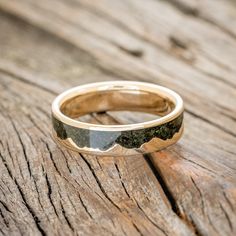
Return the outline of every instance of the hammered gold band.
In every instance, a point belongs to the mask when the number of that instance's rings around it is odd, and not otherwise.
[[[115,156],[130,155],[134,155],[138,153],[150,153],[164,148],[174,143],[181,137],[183,129],[183,102],[180,96],[172,90],[155,84],[131,81],[112,81],[108,82],[102,82],[89,84],[76,87],[68,90],[59,95],[53,102],[52,108],[53,133],[56,140],[67,147],[80,152],[98,155],[110,155]],[[158,115],[157,119],[140,123],[124,125],[112,125],[92,124],[79,121],[77,118],[87,114],[96,112],[115,111],[120,111],[124,110],[131,111],[140,111]]]

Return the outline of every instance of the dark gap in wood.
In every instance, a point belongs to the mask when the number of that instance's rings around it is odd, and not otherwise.
[[[217,144],[211,144],[211,145],[219,150],[223,151],[229,154],[236,156],[236,152],[230,151],[221,146]],[[236,170],[235,168],[232,168],[232,166],[230,166],[231,169]]]
[[[156,178],[160,184],[167,198],[168,199],[173,211],[180,217],[180,211],[174,198],[167,185],[165,181],[158,170],[156,166],[154,166],[150,158],[150,154],[146,154],[144,155],[143,155],[148,165],[152,171]]]
[[[40,32],[46,35],[51,37],[54,40],[64,44],[68,47],[77,50],[86,54],[90,57],[90,64],[93,65],[98,68],[102,71],[106,71],[106,68],[102,65],[98,63],[96,57],[91,53],[85,49],[77,46],[75,43],[67,40],[63,37],[58,34],[55,34],[52,30],[48,30],[36,23],[36,24],[25,18],[20,15],[14,14],[14,12],[9,11],[5,9],[0,6],[0,13],[10,20],[14,21],[14,24],[19,23],[19,22],[26,25],[27,26],[31,27],[32,29],[35,28]],[[19,77],[18,79],[23,79],[27,83],[37,86],[42,89],[51,93],[56,94],[58,94],[56,92],[45,87],[39,84],[34,83],[24,78]],[[18,76],[13,73],[12,77],[13,76],[17,78],[17,77]],[[4,68],[0,68],[0,73],[2,69],[4,73]],[[6,73],[12,73],[7,71],[6,71]],[[109,72],[112,74],[112,71]]]
[[[194,186],[199,194],[201,202],[201,206],[203,214],[205,214],[205,205],[203,195],[200,189],[192,176],[190,176],[192,182]]]
[[[21,145],[23,153],[24,158],[26,162],[28,171],[30,175],[31,177],[32,175],[30,165],[30,163],[28,157],[26,153],[26,148],[20,135],[19,131],[17,129],[15,124],[10,116],[8,116],[10,121],[11,121],[13,127],[15,131]]]
[[[58,218],[58,215],[54,204],[51,196],[52,194],[52,188],[48,178],[48,176],[49,175],[45,174],[46,184],[47,184],[48,192],[47,194],[50,202],[53,208],[55,213],[57,216]]]
[[[206,17],[202,16],[199,17],[199,18],[212,25],[216,27],[222,31],[224,33],[228,35],[234,39],[235,41],[236,37],[235,33],[232,32],[228,29],[221,25],[220,25],[212,20]]]
[[[169,191],[163,179],[159,174],[159,173],[154,166],[151,161],[149,157],[149,155],[143,155],[144,159],[147,161],[148,165],[155,176],[156,178],[159,182],[168,200],[169,200],[172,207],[172,210],[176,213],[180,212],[179,211],[177,208],[177,206],[173,197]],[[164,233],[166,235],[167,235],[165,231],[159,226],[149,218],[143,210],[136,200],[135,199],[136,204],[140,210],[141,210],[151,223]],[[120,171],[117,164],[115,162],[115,167],[117,171],[123,187],[128,197],[131,199],[130,195],[129,194],[122,181]],[[114,119],[111,115],[105,112],[106,113],[101,115],[106,115]],[[98,119],[99,124],[100,123],[105,123],[101,121],[103,120]],[[118,122],[117,120],[116,124],[120,124],[119,120]],[[93,171],[92,168],[91,171]],[[179,216],[178,213],[177,215]],[[97,178],[96,176],[95,178]]]
[[[227,117],[233,121],[234,122],[236,122],[236,117],[234,117],[231,115],[225,112],[220,111],[221,114]],[[217,104],[216,103],[216,105],[217,105]]]
[[[9,144],[10,143],[6,142],[7,148],[6,148],[10,158],[11,158],[11,161],[14,168],[16,168],[14,161],[14,158],[12,154],[10,149]],[[24,176],[22,174],[21,172],[21,176]],[[1,153],[0,152],[0,154],[1,154]]]
[[[235,70],[230,67],[230,66],[225,64],[222,62],[216,59],[219,59],[217,58],[213,58],[215,57],[202,50],[198,51],[201,53],[203,57],[204,57],[212,63],[213,63],[218,67],[222,68],[224,70],[228,70],[226,71],[233,72],[234,74]]]
[[[106,68],[102,65],[96,62],[96,59],[94,63],[102,72],[103,72],[107,74],[108,75],[119,76],[119,79],[126,80],[128,78],[120,73],[112,71]],[[10,12],[7,11],[1,8],[1,12],[9,17],[14,19],[18,21],[19,20],[28,25],[35,27],[35,25],[32,25],[31,23],[19,16],[14,15]],[[48,91],[49,92],[54,94],[58,94],[56,92],[45,87],[23,78],[19,77],[18,76],[13,74],[12,76],[13,76],[19,79],[23,79],[24,81],[25,82],[36,86]],[[221,78],[219,79],[217,76],[208,74],[218,80],[222,81],[231,86],[233,85],[235,88],[235,85]],[[124,27],[124,25],[115,19],[110,17],[111,16],[107,15],[112,21],[122,28]],[[142,37],[129,29],[130,28],[125,27],[126,30],[131,33],[137,35],[135,36],[139,36],[142,40],[150,42],[150,41]],[[37,28],[42,31],[55,37],[55,34],[42,28],[38,26],[36,26]],[[94,9],[90,7],[85,6],[86,10],[87,8],[91,10],[92,10],[92,12],[101,17],[105,17],[102,15]],[[74,44],[69,42],[64,39],[57,36],[56,38],[58,38],[69,45],[70,45],[78,49],[75,45]],[[203,72],[203,71],[195,67],[193,67],[193,68],[202,73],[208,75],[207,72]],[[94,56],[90,53],[80,48],[79,49],[79,50],[83,51],[93,57]],[[129,75],[129,79],[134,80],[137,78],[130,77]],[[145,79],[139,78],[140,81],[146,81]],[[167,51],[162,48],[163,47],[158,47],[161,49],[165,52]],[[159,46],[160,45],[154,44],[155,46]],[[5,72],[8,73],[12,73],[10,72]]]
[[[117,47],[124,52],[132,56],[137,57],[139,58],[143,56],[144,54],[143,50],[139,49],[130,49],[121,45],[118,45],[116,44]]]
[[[221,209],[224,214],[229,226],[230,229],[233,233],[233,225],[230,219],[230,217],[227,212],[226,210],[220,202],[219,204]]]
[[[62,213],[64,217],[65,221],[66,219],[67,224],[72,231],[73,233],[75,231],[71,223],[70,222],[70,221],[67,216],[64,208],[62,203],[61,202],[60,200],[61,210],[62,208]]]
[[[107,194],[101,185],[101,184],[96,175],[90,164],[80,152],[80,154],[81,156],[86,163],[90,169],[92,173],[100,188],[105,196],[111,203],[117,207],[120,212],[120,208],[107,196]],[[135,202],[137,206],[143,213],[148,220],[157,228],[166,235],[168,234],[158,225],[144,212],[142,208],[136,200],[134,199]],[[92,113],[92,117],[96,119],[98,123],[103,124],[104,124],[103,120],[102,120],[104,116],[105,115],[111,118],[111,119],[115,119],[115,118],[106,112],[102,112],[102,114],[100,118],[98,114],[99,113],[93,114]],[[120,171],[117,164],[115,162],[115,167],[117,171],[123,188],[125,192],[130,199],[132,199],[125,186],[122,180]],[[131,221],[137,231],[142,235],[143,235],[137,227],[133,221]],[[120,122],[116,120],[115,124],[121,124]]]
[[[128,32],[133,35],[138,37],[142,40],[146,42],[150,43],[165,53],[169,54],[170,52],[161,46],[151,40],[148,39],[139,34],[132,30],[124,24],[113,17],[104,12],[103,13],[105,14],[101,14],[96,8],[82,4],[83,3],[77,3],[77,4],[94,14],[104,19],[104,15],[106,20],[106,18],[107,18],[123,30],[125,29]],[[190,9],[195,9],[197,8],[192,8],[184,5],[183,3],[179,2],[178,4],[182,5],[186,8],[185,12],[193,12],[196,10],[192,10]],[[110,73],[115,75],[119,74],[116,72],[115,74],[112,70],[112,72],[105,68],[104,71],[105,72]],[[182,58],[178,56],[178,58],[189,65],[192,65],[187,61],[182,59]],[[193,66],[192,67],[201,73],[205,74],[203,72],[203,71]],[[169,1],[174,3],[177,1],[175,0],[169,0]],[[98,66],[101,70],[103,68],[102,66],[98,64]],[[146,81],[145,79],[139,78],[140,81]],[[200,19],[204,20],[204,18],[202,17],[200,18],[199,16]],[[127,80],[127,77],[125,77],[123,78]],[[216,26],[220,27],[221,26],[215,25]],[[198,14],[199,13],[195,14],[198,15]],[[207,21],[206,18],[205,21]],[[211,23],[214,24],[214,22]],[[134,77],[133,81],[135,79]],[[207,22],[210,23],[212,22]]]
[[[61,153],[63,156],[66,163],[66,165],[69,171],[69,173],[72,173],[72,171],[69,165],[68,160],[68,159],[65,154],[62,148],[58,145],[57,144],[57,148],[61,151]]]
[[[91,172],[99,187],[101,191],[104,195],[109,201],[113,206],[114,206],[120,211],[119,205],[118,207],[117,204],[112,201],[112,200],[107,194],[101,183],[96,174],[94,170],[90,164],[82,153],[79,153],[79,154],[84,161],[87,165]]]
[[[226,34],[230,36],[234,39],[236,39],[236,37],[235,33],[232,32],[223,26],[206,17],[202,15],[201,14],[198,8],[189,6],[178,0],[166,0],[163,2],[167,2],[173,6],[181,12],[187,15],[198,18],[216,27]]]
[[[0,67],[0,72],[4,73],[10,76],[12,76],[21,81],[31,85],[39,88],[43,90],[46,90],[51,93],[56,94],[58,94],[57,93],[51,90],[44,89],[46,88],[35,83],[33,83],[24,78],[18,76],[12,73],[13,72],[6,71],[1,68]],[[201,116],[198,115],[187,109],[184,110],[193,116],[202,120],[216,127],[233,136],[234,137],[236,137],[236,134],[232,133],[234,132],[229,131],[226,129],[206,119]],[[114,71],[112,72],[101,67],[101,70],[104,70],[105,72],[112,73],[114,75],[119,75],[118,73],[114,73]],[[103,111],[100,113],[103,114],[107,112]],[[141,79],[140,81],[142,81]],[[97,114],[99,114],[98,112]]]
[[[194,223],[193,222],[193,224],[194,224]]]
[[[12,213],[13,213],[4,202],[0,200],[0,202],[7,212]]]
[[[81,203],[81,204],[90,218],[93,219],[94,219],[90,212],[89,213],[88,208],[85,204],[79,192],[78,191],[78,196]]]
[[[213,74],[210,72],[205,71],[200,68],[195,67],[197,66],[192,65],[193,68],[196,69],[196,70],[204,75],[206,75],[209,79],[213,79],[224,83],[225,84],[229,85],[228,86],[236,89],[236,84],[220,76]]]
[[[156,178],[161,186],[169,202],[174,213],[188,226],[189,226],[190,231],[192,229],[197,236],[202,236],[202,235],[198,230],[198,229],[192,220],[190,220],[186,217],[183,217],[181,214],[180,210],[176,201],[165,181],[160,172],[157,166],[154,166],[152,162],[150,156],[152,154],[145,154],[144,157],[148,165],[151,169]]]
[[[123,188],[127,196],[131,199],[131,197],[126,188],[122,180],[121,174],[117,164],[115,162],[115,167],[118,173],[119,177],[120,180]]]
[[[23,191],[19,184],[18,183],[16,179],[14,181],[17,188],[21,196],[24,203],[24,204],[28,210],[32,217],[34,221],[37,228],[41,234],[41,235],[45,236],[47,235],[45,231],[43,229],[40,224],[40,221],[38,217],[31,206],[28,203],[25,196]]]
[[[43,129],[39,126],[37,122],[35,122],[31,115],[25,112],[24,114],[26,115],[34,127],[35,127],[46,137],[48,137],[48,134],[45,133]],[[30,134],[29,137],[31,137]]]
[[[106,111],[98,111],[97,113],[98,115],[102,115],[106,114]]]
[[[77,4],[86,9],[91,11],[91,12],[100,17],[104,18],[104,15],[107,17],[118,26],[123,29],[124,28],[130,33],[141,38],[142,40],[150,43],[157,47],[164,52],[169,53],[162,47],[161,47],[157,44],[143,37],[129,29],[129,28],[122,23],[118,21],[114,18],[104,13],[105,14],[103,15],[95,9],[94,8],[77,2]],[[7,17],[12,18],[16,21],[21,21],[28,25],[33,26],[31,27],[36,27],[41,31],[45,33],[50,35],[55,38],[55,34],[50,31],[48,31],[41,27],[37,25],[35,25],[23,18],[19,16],[17,16],[10,12],[4,9],[0,9],[1,13],[5,14]],[[113,76],[119,76],[119,79],[123,80],[127,80],[127,76],[125,76],[121,73],[115,72],[106,68],[102,65],[96,62],[96,58],[94,62],[94,63],[100,70],[108,75]],[[72,43],[56,35],[56,39],[58,39],[77,49],[79,48],[73,43]],[[88,54],[93,58],[95,57],[90,53],[82,48],[78,49],[80,50]],[[138,78],[133,78],[133,76],[129,75],[129,80],[134,80]],[[203,73],[203,71],[195,67],[193,67],[193,68],[202,73]],[[140,82],[141,81],[147,82],[146,81],[145,79],[139,78]],[[50,90],[49,92],[51,92],[55,93],[56,92]],[[46,88],[42,87],[46,90],[48,89]],[[174,0],[170,0],[171,2]],[[35,85],[38,86],[38,84]],[[215,77],[217,76],[212,76]]]
[[[199,17],[199,11],[198,9],[194,7],[190,7],[190,6],[184,4],[178,0],[166,0],[163,2],[168,2],[173,6],[183,13],[187,15],[190,15],[194,17]]]
[[[55,95],[57,94],[56,92],[52,90],[47,87],[41,85],[37,83],[35,83],[19,75],[17,75],[11,71],[5,70],[7,69],[0,68],[0,73],[6,74],[7,75],[22,82],[27,84],[32,85],[41,89],[44,91],[46,91]]]
[[[152,224],[158,229],[165,235],[168,236],[168,235],[165,231],[165,230],[160,227],[160,226],[156,224],[156,222],[151,219],[150,216],[147,215],[147,214],[142,208],[135,198],[134,199],[134,200],[139,210],[141,211],[151,224]]]
[[[221,186],[222,192],[224,197],[230,208],[234,213],[235,211],[234,207],[235,209],[235,207],[231,202],[227,195],[223,186]]]
[[[46,111],[43,109],[41,109],[43,108],[39,106],[35,106],[36,109],[40,111],[43,115],[46,115],[44,116],[51,119],[51,116],[50,111]]]
[[[194,231],[197,236],[204,236],[205,234],[200,232],[200,231],[193,220],[190,214],[189,216],[189,224],[191,224],[192,228],[193,226]]]
[[[143,234],[134,222],[131,221],[131,222],[133,226],[139,234],[141,236],[145,236]],[[125,232],[124,231],[124,233],[125,233]]]
[[[42,141],[43,143],[44,141],[44,145],[45,144],[49,154],[49,156],[53,164],[53,166],[54,166],[56,171],[61,175],[61,174],[53,158],[53,155],[49,147],[48,143],[41,139]]]
[[[9,228],[9,223],[5,217],[0,207],[0,215],[3,220],[3,221],[7,228]],[[4,233],[4,235],[5,235],[5,234]]]
[[[215,123],[214,123],[211,121],[193,112],[188,109],[185,109],[185,111],[196,118],[197,118],[208,123],[209,124],[217,128],[218,128],[228,134],[234,137],[236,137],[236,134]]]
[[[43,210],[43,206],[40,198],[40,195],[37,184],[36,185],[36,181],[34,177],[35,176],[32,176],[35,187],[37,194],[38,200],[41,207]]]
[[[216,176],[217,176],[217,173],[210,169],[192,160],[184,157],[180,155],[179,154],[178,152],[173,149],[172,152],[173,152],[179,157],[177,158],[181,158],[188,162],[192,163],[192,164],[197,166],[207,171]],[[186,148],[186,152],[187,154],[187,150]],[[198,155],[199,159],[202,159],[199,157]]]
[[[180,210],[173,195],[172,194],[165,181],[161,175],[160,172],[156,166],[154,166],[150,158],[150,154],[145,154],[147,155],[143,155],[145,160],[155,176],[157,180],[160,184],[162,188],[165,195],[170,203],[172,209],[176,214],[189,228],[193,230],[196,235],[200,236],[202,235],[194,222],[191,218],[184,216],[186,215],[181,215]],[[142,210],[142,209],[136,201],[137,206]],[[100,119],[96,120],[100,123],[102,123],[102,120],[98,120]],[[203,212],[204,210],[204,203],[202,202]],[[160,230],[162,230],[159,226],[155,224]],[[105,113],[104,115],[110,116],[109,114]],[[196,186],[198,191],[201,193],[198,187]],[[124,189],[126,188],[123,185]],[[209,123],[207,120],[205,121]],[[117,166],[116,164],[116,168],[118,168]],[[195,181],[194,184],[195,186]]]
[[[3,233],[1,234],[5,236],[6,235],[0,227],[0,232]]]
[[[0,151],[0,156],[2,160],[2,162],[6,169],[8,173],[12,180],[14,180],[12,173],[8,165],[6,160],[2,154],[1,153]]]
[[[188,48],[188,47],[187,43],[186,43],[180,39],[173,35],[170,35],[169,38],[170,41],[173,46],[176,47],[180,48],[184,50],[187,50]]]

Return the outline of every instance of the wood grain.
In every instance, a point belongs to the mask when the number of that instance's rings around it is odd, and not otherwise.
[[[236,5],[230,0],[211,1],[167,0],[90,1],[86,0],[30,1],[32,0],[13,1],[0,0],[0,98],[0,138],[0,234],[5,235],[196,235],[235,235],[236,231],[236,124],[236,82],[235,78],[236,48],[235,31]],[[119,158],[82,155],[58,147],[51,138],[50,105],[56,95],[69,87],[94,81],[114,80],[115,79],[149,81],[170,87],[181,94],[186,104],[185,135],[178,144],[168,149],[151,155]],[[95,122],[109,122],[109,116],[104,117],[89,117]]]

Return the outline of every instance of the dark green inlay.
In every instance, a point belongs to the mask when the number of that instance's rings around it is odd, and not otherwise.
[[[98,131],[83,129],[75,127],[65,124],[53,117],[52,118],[54,130],[56,131],[58,137],[65,140],[68,136],[81,148],[85,147],[98,148],[101,150],[105,150],[111,147],[116,143],[126,148],[139,148],[143,144],[150,141],[153,138],[159,138],[163,140],[171,139],[175,133],[179,132],[183,121],[183,113],[178,117],[171,121],[156,127],[154,127],[143,129],[128,131]]]

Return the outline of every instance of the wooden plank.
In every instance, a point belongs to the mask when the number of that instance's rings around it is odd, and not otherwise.
[[[1,134],[4,138],[1,143],[1,173],[3,173],[1,185],[5,188],[1,190],[1,197],[4,219],[1,226],[3,233],[13,233],[12,228],[18,233],[31,234],[72,234],[92,234],[107,235],[114,234],[119,235],[132,234],[165,235],[174,233],[178,235],[193,235],[192,231],[186,225],[171,209],[170,205],[154,175],[143,157],[139,156],[126,158],[122,157],[118,159],[111,157],[98,158],[94,156],[84,156],[58,148],[51,139],[50,132],[50,101],[53,97],[51,94],[31,85],[20,82],[14,78],[1,74],[1,99],[5,100],[1,108],[1,122],[6,129],[2,130]],[[26,225],[32,226],[29,230]],[[12,217],[14,221],[7,220]]]
[[[90,156],[84,156],[58,148],[51,139],[50,116],[50,103],[55,95],[56,91],[45,91],[43,86],[47,86],[48,78],[43,75],[40,86],[37,84],[33,85],[33,79],[28,83],[27,78],[22,79],[6,72],[1,72],[1,101],[1,122],[6,129],[1,130],[1,137],[6,137],[1,140],[1,172],[3,176],[1,180],[1,197],[3,217],[1,224],[2,233],[37,235],[55,234],[70,235],[74,234],[121,235],[169,235],[174,233],[181,235],[193,235],[193,230],[172,211],[168,200],[155,176],[142,156],[116,159],[112,157],[97,158]],[[52,37],[50,41],[46,33],[34,31],[30,26],[20,27],[2,16],[0,26],[11,26],[8,40],[4,37],[0,40],[5,43],[3,60],[7,60],[12,52],[10,48],[22,50],[21,59],[26,61],[23,67],[29,67],[29,61],[45,73],[45,65],[41,63],[42,57],[49,61],[55,59],[58,65],[62,64],[72,66],[74,62],[67,61],[71,54],[70,46]],[[20,31],[28,33],[18,37],[17,45],[9,39]],[[28,50],[35,49],[34,54],[30,54],[19,46],[21,40],[26,43]],[[18,59],[19,53],[12,56],[10,60],[20,67]],[[37,49],[37,39],[44,45]],[[37,80],[41,75],[33,77]],[[49,64],[47,70],[52,69]],[[74,54],[79,55],[79,50]],[[20,71],[12,71],[16,74]],[[9,138],[10,134],[14,138]],[[6,48],[15,45],[15,47]]]
[[[106,1],[93,3],[89,1],[57,1],[57,7],[53,7],[53,3],[48,1],[35,2],[31,1],[1,1],[0,6],[7,14],[1,16],[0,26],[6,33],[0,35],[1,49],[1,57],[0,61],[3,110],[2,121],[7,128],[2,134],[3,139],[1,152],[3,160],[1,169],[5,175],[2,181],[2,232],[50,234],[92,234],[167,235],[234,235],[235,231],[236,180],[235,145],[236,128],[235,123],[235,41],[231,35],[215,26],[189,14],[185,14],[174,6],[162,1],[129,1],[129,5],[121,1]],[[185,99],[187,111],[185,135],[182,141],[174,147],[148,157],[122,158],[98,158],[86,156],[79,158],[77,154],[57,148],[49,135],[49,107],[54,94],[76,84],[109,79],[132,79],[156,82],[177,90]],[[16,135],[9,139],[9,133],[17,134],[17,127],[24,143]],[[16,199],[9,198],[11,191],[18,192]],[[182,29],[177,28],[182,22],[186,23],[186,28]],[[212,37],[218,44],[212,44]],[[28,100],[27,92],[33,98]],[[13,124],[8,120],[12,116]],[[21,144],[28,148],[22,149]]]
[[[216,5],[214,1],[208,0],[169,0],[170,4],[172,4],[181,11],[186,14],[193,15],[217,27],[234,38],[235,38],[236,34],[236,18],[235,1],[233,0],[217,0],[217,4]]]
[[[211,76],[194,69],[191,65],[185,63],[175,57],[172,57],[161,49],[140,40],[144,48],[145,54],[145,58],[138,58],[125,54],[122,49],[112,42],[106,40],[87,30],[85,31],[77,22],[86,22],[87,18],[84,20],[79,18],[80,14],[76,14],[76,6],[73,4],[66,4],[62,3],[60,7],[64,11],[53,12],[54,7],[49,4],[44,4],[41,0],[41,6],[35,2],[24,4],[23,0],[20,5],[12,1],[5,3],[4,7],[16,12],[26,19],[47,30],[87,52],[89,54],[93,56],[97,64],[104,69],[126,79],[153,81],[158,83],[167,85],[181,93],[187,102],[187,109],[191,109],[190,112],[202,117],[231,133],[236,134],[236,128],[234,125],[235,113],[229,111],[233,111],[235,104],[235,86],[232,74],[228,79],[231,83],[227,83],[225,78],[220,79],[216,76]],[[205,50],[205,45],[209,46],[208,51],[212,53],[212,47],[214,47],[213,53],[217,53],[217,58],[225,60],[222,62],[216,62],[217,65],[223,63],[223,68],[232,68],[225,71],[229,71],[233,68],[236,42],[221,32],[219,32],[215,29],[204,25],[199,30],[199,23],[194,29],[198,35],[206,35],[209,30],[213,35],[213,39],[218,38],[219,42],[227,42],[227,45],[215,45],[205,37],[198,40],[204,48],[200,51]],[[99,24],[101,29],[107,29],[107,33],[103,32],[104,37],[109,34],[110,30],[106,25]],[[95,19],[90,18],[95,29],[99,28],[95,24],[98,20],[95,14]],[[208,117],[204,117],[206,109],[212,115]],[[219,48],[224,47],[224,51],[228,54],[224,56]],[[137,39],[126,33],[129,37],[128,41]],[[189,19],[182,19],[179,23],[187,21],[192,21]],[[212,62],[214,60],[211,55],[207,55]],[[216,99],[220,93],[223,99]],[[191,99],[193,95],[199,99]],[[152,37],[159,38],[155,33]],[[151,4],[149,9],[155,9]],[[177,29],[172,27],[171,32]],[[149,23],[155,22],[153,18]],[[187,28],[193,28],[192,24]],[[113,10],[117,9],[116,4]],[[121,19],[125,19],[122,14]],[[157,22],[160,26],[162,22]],[[112,60],[112,58],[117,58],[117,60]],[[201,82],[205,85],[201,87]],[[122,36],[118,35],[115,39]],[[44,14],[44,17],[39,17]],[[174,12],[172,10],[169,14]]]

